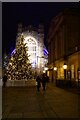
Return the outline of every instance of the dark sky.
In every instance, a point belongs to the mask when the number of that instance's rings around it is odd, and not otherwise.
[[[27,26],[28,25],[38,26],[41,22],[44,26],[45,34],[45,40],[48,32],[49,26],[51,19],[57,15],[58,13],[62,11],[66,8],[73,7],[77,5],[79,3],[67,2],[63,2],[65,3],[59,2],[61,3],[57,2],[32,2],[34,3],[30,2],[31,3],[27,2],[6,2],[2,3],[2,38],[3,54],[5,51],[9,53],[13,50],[15,46],[15,43],[17,31],[18,22],[19,24],[20,22]]]

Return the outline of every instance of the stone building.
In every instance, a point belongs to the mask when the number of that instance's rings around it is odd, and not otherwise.
[[[55,82],[56,78],[58,80],[65,80],[63,79],[74,81],[78,81],[80,78],[80,72],[79,74],[80,66],[80,18],[79,9],[66,9],[61,13],[59,13],[56,17],[52,19],[49,30],[48,37],[48,50],[49,54],[48,58],[49,62],[48,64],[49,70],[49,76],[51,80]]]
[[[42,73],[44,69],[48,62],[48,52],[44,44],[44,26],[40,24],[38,27],[39,28],[35,28],[30,25],[27,27],[23,27],[22,24],[19,24],[18,27],[18,31],[16,39],[16,46],[17,46],[20,35],[21,34],[23,34],[24,38],[24,43],[28,43],[26,44],[28,48],[28,54],[30,55],[29,60],[30,58],[30,64],[31,62],[32,66],[36,72],[41,73]],[[15,52],[15,50],[13,50],[12,54],[16,53]]]

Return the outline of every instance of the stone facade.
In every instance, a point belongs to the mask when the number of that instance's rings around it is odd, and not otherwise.
[[[16,47],[20,39],[19,38],[22,33],[24,37],[24,43],[28,43],[26,44],[28,48],[28,54],[30,55],[29,60],[30,58],[30,63],[31,63],[34,70],[39,73],[41,72],[42,73],[44,69],[44,68],[46,65],[48,61],[48,51],[47,51],[45,46],[44,43],[44,27],[43,25],[39,25],[38,28],[35,28],[30,25],[28,27],[24,28],[21,23],[20,25],[19,23],[18,27],[18,31],[16,39]],[[13,55],[15,51],[13,51],[12,53]],[[45,53],[46,51],[46,55]]]
[[[52,77],[54,81],[55,77],[55,72],[57,73],[56,79],[63,80],[64,80],[65,76],[65,72],[63,68],[64,63],[65,64],[67,65],[66,74],[66,79],[68,80],[70,79],[74,81],[78,81],[78,71],[80,68],[80,62],[79,64],[80,58],[80,27],[79,29],[80,23],[80,17],[79,10],[77,9],[67,9],[65,10],[61,13],[56,16],[56,17],[52,19],[48,35],[48,44],[49,58],[49,62],[48,66],[50,71],[49,72],[50,78],[52,81]],[[55,71],[54,72],[54,67],[57,67],[57,71]]]

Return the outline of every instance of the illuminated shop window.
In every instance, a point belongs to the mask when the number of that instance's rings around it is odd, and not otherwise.
[[[60,72],[60,78],[63,79],[64,79],[64,70],[61,65]]]
[[[63,79],[64,77],[64,69],[61,67],[63,66],[59,67],[57,71],[58,73],[58,79]]]
[[[60,78],[60,68],[58,66],[57,74],[59,80]]]
[[[73,80],[74,78],[75,75],[74,74],[74,65],[71,65],[71,75]]]

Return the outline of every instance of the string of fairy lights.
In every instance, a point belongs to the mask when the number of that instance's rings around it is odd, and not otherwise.
[[[19,80],[24,79],[28,79],[33,76],[33,72],[32,67],[30,62],[28,52],[27,54],[28,50],[28,49],[25,42],[25,45],[24,43],[24,38],[23,33],[19,38],[19,39],[18,43],[16,47],[15,54],[12,55],[9,61],[8,67],[7,70],[7,75],[9,80],[17,80],[15,79]]]

